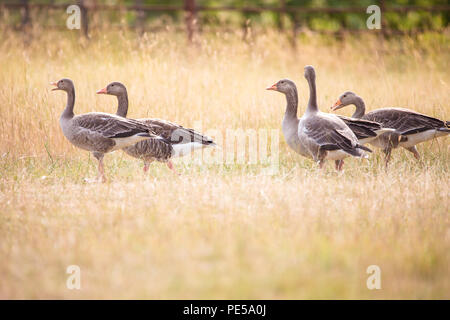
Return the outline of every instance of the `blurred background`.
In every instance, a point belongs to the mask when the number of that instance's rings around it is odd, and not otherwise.
[[[382,13],[382,35],[403,33],[412,34],[425,31],[441,31],[448,27],[450,12],[450,6],[446,0],[397,0],[393,1],[375,0],[350,1],[326,0],[256,0],[252,1],[234,0],[219,1],[215,0],[74,0],[6,0],[0,2],[2,26],[20,29],[38,24],[42,28],[66,29],[66,15],[60,13],[72,4],[78,4],[83,14],[81,27],[83,35],[88,36],[90,31],[103,27],[114,28],[131,28],[141,32],[153,31],[175,25],[178,29],[186,31],[190,41],[197,32],[201,33],[205,28],[234,28],[240,25],[246,37],[249,28],[277,28],[281,31],[290,32],[294,40],[303,29],[321,33],[364,32],[369,31],[365,24],[369,14],[365,12],[369,5],[378,5]]]

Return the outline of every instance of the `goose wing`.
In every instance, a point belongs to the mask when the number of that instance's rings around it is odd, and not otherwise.
[[[406,135],[425,131],[427,130],[445,128],[446,124],[444,121],[422,114],[416,112],[411,110],[399,108],[387,108],[371,111],[364,116],[364,119],[379,122],[385,127],[394,128],[399,134]]]
[[[129,119],[105,113],[88,113],[86,114],[80,115],[73,118],[73,125],[92,133],[99,134],[106,138],[124,138],[136,135],[141,135],[156,138],[160,138],[152,128],[141,122],[131,119]]]
[[[140,119],[138,120],[144,123],[148,126],[158,135],[168,140],[173,144],[183,144],[187,143],[196,142],[206,145],[210,145],[214,143],[212,139],[192,129],[186,128],[180,125],[164,120],[152,118],[153,119]]]
[[[359,156],[360,152],[355,149],[360,148],[369,151],[371,150],[360,145],[355,135],[345,123],[341,119],[328,116],[327,117],[318,115],[305,122],[304,129],[304,133],[318,145],[320,149],[327,150],[342,150],[352,155]]]
[[[376,131],[381,130],[382,128],[381,124],[373,121],[353,118],[348,117],[339,115],[338,117],[345,123],[356,136],[358,140],[372,137],[376,137],[377,135]]]

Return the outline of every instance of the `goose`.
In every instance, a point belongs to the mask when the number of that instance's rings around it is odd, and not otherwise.
[[[391,156],[392,148],[402,147],[413,154],[416,159],[420,161],[420,155],[416,147],[417,144],[430,140],[434,138],[448,135],[450,131],[450,122],[437,119],[408,109],[400,108],[384,108],[365,113],[365,104],[362,98],[351,91],[347,91],[341,95],[331,109],[335,111],[349,105],[355,105],[356,109],[352,116],[353,118],[364,119],[379,122],[384,127],[396,129],[396,132],[385,133],[368,143],[374,146],[382,149],[385,154],[385,165],[387,166]]]
[[[171,161],[172,158],[186,155],[195,150],[207,147],[215,147],[216,145],[212,139],[197,132],[192,129],[185,128],[177,124],[164,120],[151,118],[136,119],[151,128],[156,133],[167,140],[148,140],[142,141],[130,146],[123,148],[124,152],[133,157],[144,160],[144,173],[148,171],[150,163],[154,161],[165,162],[170,170],[178,174]],[[123,117],[127,117],[128,107],[128,97],[125,85],[119,82],[112,82],[102,89],[97,91],[97,94],[106,94],[116,96],[118,101],[117,115]]]
[[[297,116],[298,100],[298,95],[296,86],[294,82],[288,79],[283,79],[266,89],[277,91],[285,94],[287,101],[286,111],[282,123],[282,131],[286,140],[288,145],[296,152],[305,157],[312,159],[319,163],[319,168],[323,168],[326,159],[335,160],[336,169],[340,171],[343,166],[343,159],[350,156],[366,158],[367,154],[363,151],[372,151],[360,144],[356,136],[345,123],[342,119],[333,114],[323,113],[318,110],[316,95],[315,76],[315,69],[311,66],[306,66],[304,75],[309,84],[310,94],[309,100],[306,111],[299,120]]]
[[[67,103],[65,108],[60,117],[60,126],[65,137],[74,145],[79,148],[92,152],[94,156],[98,161],[98,175],[96,180],[86,180],[92,182],[97,181],[106,182],[106,178],[104,173],[103,158],[105,153],[111,152],[150,138],[153,141],[163,139],[152,132],[150,127],[138,121],[128,119],[115,115],[99,112],[94,112],[77,115],[74,115],[75,91],[73,83],[70,79],[63,78],[56,82],[51,83],[55,88],[51,91],[60,90],[67,92]]]
[[[395,132],[395,129],[389,128],[384,128],[380,123],[373,121],[348,117],[340,115],[337,115],[340,119],[344,121],[345,123],[351,130],[356,136],[359,142],[359,143],[363,145],[372,141],[382,134],[388,132]]]

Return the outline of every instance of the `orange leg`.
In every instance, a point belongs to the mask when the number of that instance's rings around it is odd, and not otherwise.
[[[153,159],[149,158],[151,159],[143,159],[144,161],[143,173],[146,174],[148,172],[150,165],[153,161]]]
[[[107,180],[105,176],[104,169],[103,160],[104,154],[99,152],[92,152],[93,156],[98,160],[98,173],[96,178],[95,179],[85,178],[84,180],[89,183],[96,183],[100,182],[105,183]]]
[[[319,168],[322,169],[323,169],[325,162],[325,160],[320,160],[319,163]]]
[[[172,162],[169,160],[167,163],[168,168],[173,171],[176,175],[180,175],[175,169]]]
[[[413,153],[414,157],[419,161],[421,160],[420,157],[420,155],[416,147],[417,146],[413,146],[409,148],[406,148],[406,150],[411,151],[409,152]]]
[[[384,149],[385,157],[385,166],[386,170],[388,168],[388,164],[390,160],[391,156],[392,148],[388,147],[389,148]]]
[[[337,171],[342,171],[344,163],[344,160],[335,160],[335,167]]]
[[[102,156],[99,160],[98,169],[98,179],[103,183],[105,183],[107,180],[104,173],[103,158]]]

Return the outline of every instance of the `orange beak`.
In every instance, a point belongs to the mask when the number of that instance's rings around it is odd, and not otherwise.
[[[342,104],[342,103],[339,98],[330,109],[333,111],[337,110],[343,107]]]
[[[57,82],[51,82],[50,85],[52,85],[56,87],[57,88],[53,88],[51,91],[59,90],[59,88],[57,86]]]
[[[277,91],[278,90],[277,85],[276,83],[274,84],[273,85],[266,88],[266,90],[272,90]]]
[[[97,91],[96,93],[99,94],[107,94],[107,88],[106,87],[102,89]]]

